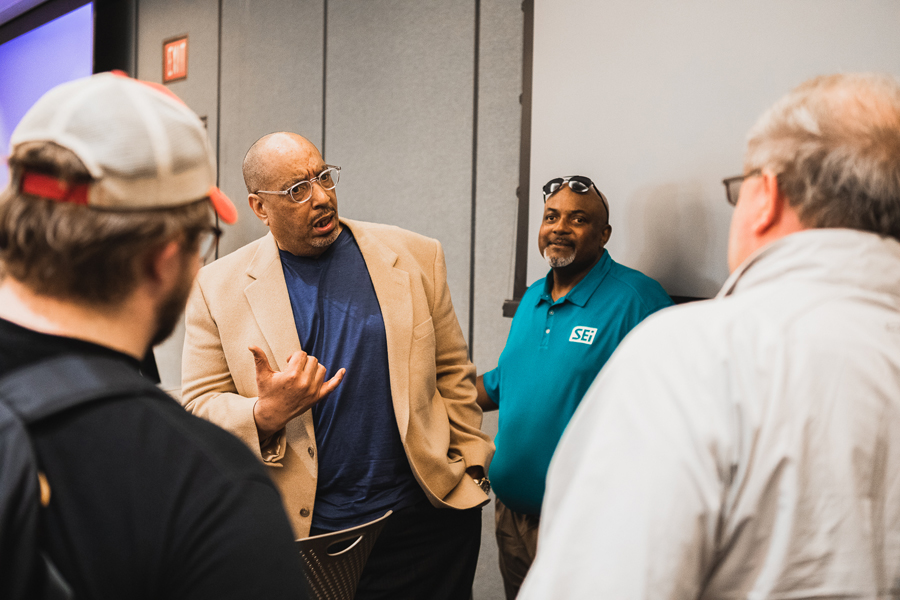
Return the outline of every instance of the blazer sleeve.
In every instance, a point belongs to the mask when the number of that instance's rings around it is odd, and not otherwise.
[[[186,331],[182,360],[182,389],[181,404],[190,412],[220,426],[240,438],[260,460],[273,467],[284,457],[286,446],[284,429],[262,449],[252,410],[258,397],[245,397],[238,392],[228,364],[218,326],[211,314],[203,287],[198,278],[187,303],[185,318]]]
[[[447,282],[445,257],[440,243],[436,242],[437,247],[433,266],[434,302],[432,309],[436,347],[435,351],[436,381],[438,391],[445,404],[450,425],[450,444],[448,452],[449,457],[462,456],[467,467],[481,465],[487,473],[494,451],[494,446],[489,437],[481,430],[482,412],[476,401],[475,377],[476,373],[475,366],[468,360],[468,349],[453,306]]]

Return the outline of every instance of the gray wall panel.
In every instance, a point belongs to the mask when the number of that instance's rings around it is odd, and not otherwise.
[[[156,0],[138,3],[138,45],[137,78],[162,83],[162,41],[184,34],[188,34],[188,79],[171,83],[167,86],[199,115],[207,117],[207,125],[213,147],[216,142],[218,79],[218,2],[206,0]]]
[[[474,3],[470,2],[376,0],[362,3],[354,0],[328,0],[328,15],[326,125],[326,160],[344,167],[338,195],[341,216],[396,225],[441,240],[448,262],[448,279],[458,318],[465,332],[468,328],[468,309],[471,207],[474,41]]]
[[[252,143],[265,134],[283,130],[299,133],[321,146],[322,121],[323,17],[323,0],[269,0],[265,3],[246,0],[225,0],[223,4],[222,29],[221,143],[219,156],[220,186],[238,206],[240,216],[237,226],[229,227],[220,247],[220,255],[224,255],[262,236],[268,231],[249,208],[241,170],[243,157]]]
[[[515,233],[517,205],[516,189],[518,184],[520,125],[521,59],[523,16],[519,0],[486,0],[481,3],[481,31],[480,35],[478,141],[477,161],[474,323],[474,358],[480,372],[494,368],[505,343],[511,320],[502,317],[502,303],[513,296]]]
[[[213,147],[216,142],[218,81],[218,3],[207,0],[156,0],[138,3],[138,44],[137,77],[146,80],[162,82],[162,41],[184,34],[188,34],[188,74],[187,79],[169,84],[169,88],[199,115],[207,117],[207,125]],[[184,329],[182,323],[168,340],[155,348],[163,388],[174,392],[181,389],[181,353],[183,345]]]
[[[520,0],[483,0],[480,4],[475,242],[472,354],[479,373],[494,368],[505,344],[511,320],[502,316],[502,302],[512,297],[519,160],[520,122],[519,95],[521,91],[523,14]],[[492,504],[484,508],[482,543],[473,594],[475,600],[504,599],[503,583],[498,570],[497,548],[494,532],[494,508]],[[497,412],[485,414],[482,429],[493,437],[497,431]]]

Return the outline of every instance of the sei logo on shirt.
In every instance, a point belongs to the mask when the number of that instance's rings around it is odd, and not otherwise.
[[[576,342],[591,345],[594,341],[597,330],[596,328],[581,326],[575,326],[573,329],[569,338],[569,342]]]

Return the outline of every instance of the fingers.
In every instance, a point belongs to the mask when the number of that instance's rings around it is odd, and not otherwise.
[[[300,350],[293,353],[287,358],[285,370],[297,373],[303,372],[309,362],[317,362],[316,358],[309,355],[305,352]]]
[[[316,402],[333,392],[342,381],[347,369],[341,368],[336,375],[326,382],[327,368],[319,362],[317,358],[302,351],[297,351],[291,354],[287,359],[284,371],[279,372],[272,368],[265,353],[257,346],[253,345],[248,347],[254,358],[261,400],[265,394],[267,399],[273,394],[278,395],[278,389],[293,389],[295,393],[300,392]]]
[[[302,371],[302,375],[311,381],[315,380],[320,369],[326,369],[318,361],[318,359],[312,356],[306,356],[306,362],[300,368]],[[324,375],[321,380],[324,381]]]
[[[323,398],[333,392],[342,381],[346,372],[346,368],[341,368],[336,375],[322,385],[319,392],[320,398]]]

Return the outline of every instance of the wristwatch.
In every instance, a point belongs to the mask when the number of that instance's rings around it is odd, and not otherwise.
[[[478,479],[473,478],[473,480],[481,489],[485,494],[489,494],[491,489],[491,484],[489,479],[486,476]]]

